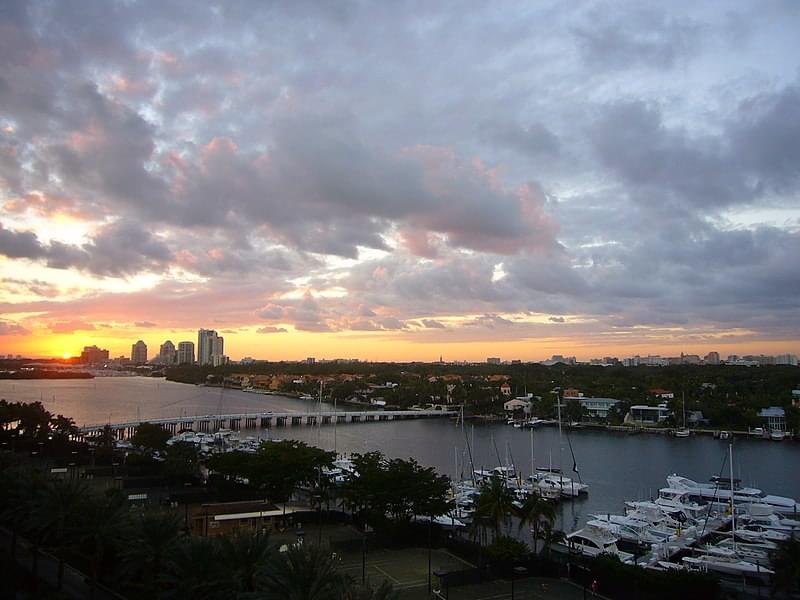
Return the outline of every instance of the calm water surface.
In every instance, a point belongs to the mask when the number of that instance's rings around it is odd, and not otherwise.
[[[728,449],[727,443],[706,436],[680,439],[648,434],[632,436],[607,432],[572,431],[569,437],[582,480],[590,485],[589,497],[559,504],[561,526],[568,530],[586,521],[590,513],[621,512],[624,500],[652,498],[666,484],[665,477],[673,471],[701,482],[720,472]],[[49,410],[73,417],[78,424],[118,422],[134,419],[217,413],[258,412],[269,410],[304,411],[317,409],[314,402],[182,384],[147,378],[100,378],[89,380],[0,381],[0,397],[12,401],[42,401]],[[379,450],[389,457],[412,458],[453,477],[469,472],[469,459],[465,449],[465,438],[470,438],[474,466],[493,467],[508,456],[525,476],[531,472],[531,433],[501,424],[467,426],[465,431],[446,418],[316,427],[298,426],[243,434],[267,437],[292,438],[339,452],[360,452]],[[800,498],[800,443],[737,439],[734,444],[734,475],[770,493]],[[560,455],[566,475],[572,476],[572,459],[566,435],[560,452],[557,428],[541,428],[533,433],[536,466],[558,466]],[[727,463],[723,475],[728,475]]]

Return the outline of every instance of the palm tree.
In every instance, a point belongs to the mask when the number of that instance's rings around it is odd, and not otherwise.
[[[772,581],[775,591],[782,592],[788,597],[794,592],[800,590],[800,539],[794,536],[789,539],[778,543],[778,547],[773,553],[771,557],[773,567],[775,572]]]
[[[82,503],[88,492],[86,485],[79,481],[61,480],[47,482],[32,505],[31,516],[36,526],[42,534],[43,543],[58,550],[59,563],[58,570],[58,589],[62,589],[64,570],[64,563],[63,552],[64,548],[74,543],[74,538],[71,534],[71,524],[73,520],[79,513]]]
[[[3,513],[3,520],[9,524],[12,530],[12,558],[16,549],[16,536],[20,532],[31,541],[32,564],[31,568],[35,581],[37,581],[38,569],[39,548],[42,542],[44,533],[33,510],[34,504],[41,494],[46,484],[41,472],[35,469],[28,471],[23,470],[20,464],[20,469],[13,474],[9,494],[9,503]]]
[[[221,544],[216,537],[198,537],[196,538],[187,538],[178,543],[167,569],[160,578],[167,597],[177,600],[231,600],[233,586],[232,579],[221,551]]]
[[[260,574],[258,590],[264,599],[279,598],[286,600],[339,600],[345,589],[345,578],[337,572],[336,563],[329,553],[318,546],[305,544],[292,546],[264,569]]]
[[[509,517],[515,510],[514,504],[515,496],[502,479],[492,478],[489,483],[482,486],[480,494],[475,504],[474,521],[481,521],[489,523],[496,535],[504,524],[508,530],[510,521]]]
[[[220,538],[220,552],[226,564],[226,568],[233,582],[234,588],[238,593],[251,593],[255,591],[259,573],[276,559],[272,548],[269,544],[269,537],[267,531],[251,530],[244,530]]]
[[[538,552],[538,539],[543,526],[547,526],[552,527],[556,517],[555,506],[537,494],[530,494],[517,513],[520,519],[520,529],[526,525],[530,525],[532,530],[534,542],[533,548],[534,553]]]
[[[348,578],[347,586],[340,600],[396,600],[397,594],[394,590],[392,585],[388,581],[384,580],[378,587],[374,588],[368,584],[364,585],[355,582],[352,578]]]
[[[90,597],[94,598],[100,568],[104,560],[118,544],[126,525],[127,512],[124,501],[119,495],[90,495],[86,499],[78,518],[75,523],[77,537],[83,550],[88,556],[91,568],[91,578]]]
[[[176,545],[182,534],[181,520],[176,514],[168,512],[156,512],[139,515],[132,521],[122,537],[123,547],[120,552],[121,570],[125,581],[130,582],[131,587],[142,590],[144,597],[151,595],[158,599],[160,588],[160,579]]]
[[[565,535],[563,531],[555,529],[552,521],[544,521],[542,524],[542,532],[547,556],[549,559],[552,544],[564,541]]]

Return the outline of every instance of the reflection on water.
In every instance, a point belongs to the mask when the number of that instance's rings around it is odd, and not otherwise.
[[[665,477],[674,472],[703,482],[715,474],[727,474],[726,456],[728,443],[708,437],[681,439],[646,434],[633,436],[607,432],[572,431],[569,436],[581,479],[590,485],[590,496],[559,503],[560,525],[569,531],[595,513],[621,512],[624,500],[650,499],[666,484]],[[173,416],[267,411],[272,410],[307,411],[316,409],[315,402],[174,383],[150,378],[97,379],[93,380],[0,381],[0,397],[12,401],[42,400],[49,410],[73,417],[80,424]],[[531,471],[531,432],[502,425],[469,425],[463,430],[447,419],[318,426],[298,426],[258,432],[262,437],[293,438],[340,452],[381,451],[389,457],[413,458],[453,477],[469,473],[468,439],[475,468],[492,467],[509,459],[526,477]],[[800,443],[737,439],[734,443],[734,470],[744,483],[777,494],[800,498],[800,477],[795,466],[800,463]],[[563,465],[565,474],[577,480],[566,436],[560,449],[557,428],[542,428],[534,431],[534,450],[536,466]]]

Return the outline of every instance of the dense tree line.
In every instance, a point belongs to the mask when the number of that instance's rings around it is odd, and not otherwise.
[[[28,463],[21,463],[5,453],[0,469],[0,521],[15,537],[22,536],[33,544],[34,558],[30,569],[37,575],[40,549],[46,549],[60,558],[59,587],[65,560],[89,574],[93,590],[100,582],[132,598],[169,598],[193,600],[242,598],[265,599],[292,598],[311,600],[387,599],[393,597],[389,587],[365,588],[341,573],[330,552],[311,544],[293,545],[281,552],[265,533],[255,530],[244,530],[233,535],[208,538],[187,536],[180,515],[158,510],[135,514],[129,511],[126,498],[115,489],[104,493],[91,489],[85,482],[48,479],[45,472]],[[18,543],[12,542],[12,559]]]

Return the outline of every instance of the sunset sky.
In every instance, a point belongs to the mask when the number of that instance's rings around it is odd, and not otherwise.
[[[164,340],[194,340],[199,326],[224,334],[226,355],[273,359],[353,357],[380,360],[542,359],[556,353],[584,358],[607,355],[800,352],[800,3],[792,1],[590,2],[330,2],[56,1],[0,1],[0,353],[56,357],[95,343],[120,356],[141,338],[153,354]]]

